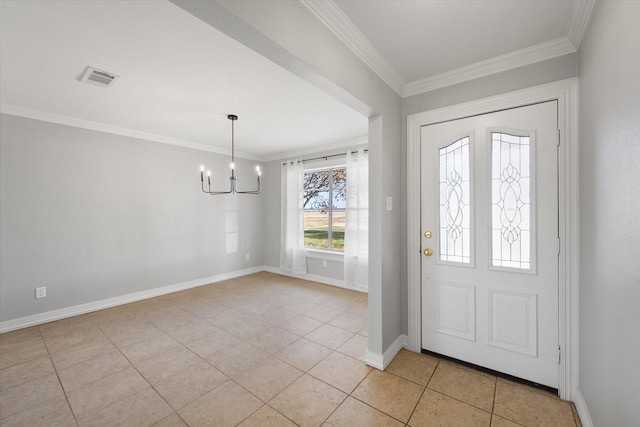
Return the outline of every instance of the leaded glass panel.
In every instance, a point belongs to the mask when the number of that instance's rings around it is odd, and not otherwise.
[[[440,260],[452,262],[471,263],[471,230],[470,211],[471,207],[470,196],[470,137],[465,137],[439,150],[439,224]]]
[[[531,146],[529,137],[492,132],[492,170],[491,174],[492,194],[492,266],[497,267],[505,267],[521,269],[531,269],[531,235],[532,231],[531,216]]]

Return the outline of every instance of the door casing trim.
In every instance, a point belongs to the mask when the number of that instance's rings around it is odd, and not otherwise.
[[[419,353],[421,349],[421,234],[420,225],[420,130],[422,126],[553,100],[558,100],[558,124],[560,131],[560,146],[558,152],[559,235],[560,239],[559,272],[559,330],[560,362],[558,366],[559,396],[570,401],[578,390],[578,333],[579,329],[578,304],[579,231],[578,194],[578,78],[572,78],[495,96],[419,113],[408,115],[407,121],[407,239],[408,269],[407,273],[408,287],[408,349]]]

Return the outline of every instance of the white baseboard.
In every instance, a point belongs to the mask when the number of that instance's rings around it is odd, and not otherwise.
[[[380,370],[384,370],[390,364],[393,359],[402,348],[406,348],[408,345],[408,335],[400,335],[392,344],[382,355],[369,351],[368,350],[366,354],[365,361],[368,365]]]
[[[263,271],[264,267],[260,266],[216,275],[176,284],[120,296],[60,309],[0,322],[0,333],[8,332],[70,317],[129,303],[185,290],[213,283]]]
[[[590,416],[589,412],[587,408],[586,402],[580,388],[576,387],[573,393],[572,397],[577,411],[580,418],[580,421],[583,427],[593,427],[593,423]]]
[[[272,273],[300,279],[307,280],[341,288],[360,292],[367,293],[367,290],[359,288],[347,286],[343,280],[336,279],[318,275],[310,274],[306,274],[302,275],[289,273],[277,267],[269,266],[263,266],[263,271],[271,272]]]

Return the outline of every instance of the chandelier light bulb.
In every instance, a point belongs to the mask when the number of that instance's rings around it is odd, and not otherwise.
[[[232,161],[230,164],[230,167],[232,170],[235,169],[235,165]]]
[[[204,172],[204,165],[201,165],[200,167],[200,171],[203,172]]]
[[[256,166],[256,171],[259,177],[261,174],[261,170],[259,166]]]
[[[210,177],[211,173],[210,171],[207,171],[207,176]]]

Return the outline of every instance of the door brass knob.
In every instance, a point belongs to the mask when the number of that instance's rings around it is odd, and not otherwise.
[[[433,254],[433,250],[430,248],[425,248],[423,252],[425,256],[432,256]]]

